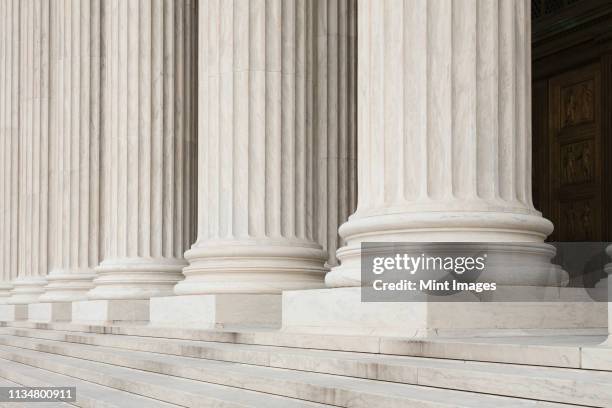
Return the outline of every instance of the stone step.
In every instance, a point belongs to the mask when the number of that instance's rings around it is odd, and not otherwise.
[[[91,408],[171,408],[177,406],[153,399],[148,398],[81,380],[70,376],[44,370],[10,360],[0,359],[0,377],[21,386],[59,387],[72,386],[77,387],[76,402],[66,403],[7,403],[6,407],[30,407],[34,408],[41,407],[67,407],[75,405],[80,407]]]
[[[350,385],[354,388],[347,388],[347,376],[378,380],[377,385],[383,381],[482,393],[529,399],[602,407],[612,407],[612,373],[570,369],[522,366],[491,363],[480,363],[409,357],[399,357],[313,350],[296,350],[265,346],[269,349],[269,364],[259,366],[147,352],[38,339],[0,335],[0,344],[74,357],[180,377],[187,378],[289,397],[302,398],[317,402],[345,406],[346,401],[335,395],[340,392],[349,393],[369,387],[372,382],[353,378]],[[251,346],[225,344],[225,347],[243,348]],[[322,373],[342,374],[342,377]]]
[[[236,388],[223,386],[121,367],[85,360],[5,346],[1,346],[0,351],[0,359],[7,360],[59,374],[65,375],[125,392],[141,395],[172,404],[189,407],[208,407],[239,408],[254,407],[287,408],[306,408],[323,407],[324,405],[254,392]]]
[[[102,384],[109,384],[118,389],[142,394],[186,406],[207,406],[204,401],[214,396],[210,389],[233,390],[224,394],[222,398],[233,399],[246,397],[241,406],[274,407],[295,407],[336,406],[356,408],[399,408],[412,407],[435,408],[486,408],[526,408],[530,407],[559,408],[578,405],[569,405],[426,387],[330,375],[269,368],[160,355],[158,360],[149,359],[147,368],[156,371],[167,369],[175,370],[172,376],[70,357],[7,346],[0,346],[0,357],[60,373],[66,373],[84,380]],[[251,387],[278,393],[293,393],[303,399],[324,401],[329,404],[319,404],[241,389]],[[179,377],[196,373],[206,380],[231,382],[236,388]],[[110,359],[114,352],[109,350],[105,354]],[[261,401],[264,396],[271,401]]]
[[[51,331],[56,330],[76,333],[109,334],[155,338],[206,341],[212,342],[278,346],[311,349],[345,351],[463,360],[573,368],[583,368],[612,371],[612,346],[604,347],[598,346],[607,339],[604,335],[524,336],[488,337],[470,338],[441,338],[419,339],[370,336],[337,336],[288,333],[274,330],[251,332],[196,330],[165,328],[133,325],[85,325],[62,323],[0,322],[0,326],[16,328],[32,328]]]

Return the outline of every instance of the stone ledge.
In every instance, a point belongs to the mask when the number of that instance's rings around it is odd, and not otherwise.
[[[69,322],[72,317],[72,302],[58,302],[56,303],[37,303],[28,305],[28,320],[34,322],[50,323],[51,322]]]
[[[0,305],[0,321],[10,322],[28,320],[28,305],[10,305],[6,304],[4,305]]]
[[[502,335],[506,332],[546,330],[557,330],[561,333],[568,334],[573,330],[592,330],[596,332],[607,327],[607,303],[579,301],[521,302],[449,302],[365,303],[361,302],[360,288],[337,288],[331,289],[300,291],[288,291],[283,293],[283,332],[379,336],[394,336],[414,338],[425,338],[434,336],[495,335]]]
[[[183,328],[194,328],[209,329],[235,327],[260,327],[269,328],[280,327],[282,316],[282,302],[281,295],[269,294],[212,294],[210,295],[188,295],[151,298],[150,322],[152,326],[159,326]]]
[[[91,300],[87,301],[78,301],[72,303],[72,322],[76,323],[93,324],[132,323],[146,323],[149,318],[149,300]]]

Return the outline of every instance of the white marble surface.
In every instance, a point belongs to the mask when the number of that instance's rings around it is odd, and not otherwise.
[[[578,329],[605,329],[607,325],[607,304],[599,302],[556,301],[540,302],[361,302],[361,288],[335,288],[330,289],[295,291],[287,291],[283,293],[283,330],[292,332],[339,334],[394,336],[421,338],[436,336],[448,336],[459,335],[464,336],[481,334],[500,335],[513,330],[529,331],[547,329],[555,330]]]
[[[358,209],[340,229],[340,234],[348,243],[336,253],[342,265],[333,269],[326,277],[327,285],[333,287],[357,286],[360,280],[359,244],[364,241],[397,242],[523,242],[542,243],[554,226],[533,208],[531,195],[531,173],[530,24],[528,0],[512,1],[469,2],[456,8],[451,1],[406,0],[395,2],[365,0],[358,2],[358,167]],[[547,275],[524,269],[511,276],[505,284],[523,284],[525,279],[540,285],[549,284]],[[404,14],[396,11],[403,4]]]
[[[69,322],[72,318],[72,302],[55,302],[53,303],[34,303],[27,305],[28,309],[28,320],[32,322],[40,322],[44,323],[55,322]]]
[[[50,168],[49,173],[49,243],[50,253],[48,283],[40,300],[46,302],[84,300],[94,278],[93,269],[99,262],[100,236],[100,95],[100,66],[101,42],[100,31],[101,3],[96,1],[54,0],[50,5],[50,56],[49,60],[52,91],[50,96],[49,129]]]
[[[195,61],[196,51],[196,1],[178,0],[163,2],[125,0],[120,2],[104,1],[100,2],[105,21],[101,31],[104,51],[102,65],[103,90],[101,103],[102,137],[102,212],[104,238],[102,263],[96,268],[94,287],[87,295],[92,299],[147,299],[152,296],[171,295],[174,286],[182,277],[181,270],[185,263],[183,253],[195,239],[196,211],[195,205],[196,123]]]
[[[155,326],[162,326],[180,328],[202,328],[209,329],[233,327],[279,327],[281,323],[281,295],[257,294],[217,294],[213,295],[188,295],[165,297],[155,297],[150,299],[150,325]]]
[[[9,322],[27,320],[28,316],[28,305],[20,305],[4,304],[0,306],[0,321]]]
[[[16,278],[18,270],[18,260],[17,233],[19,226],[18,208],[19,186],[20,182],[18,176],[19,164],[18,160],[19,156],[19,82],[14,79],[19,70],[19,0],[7,0],[0,3],[0,61],[0,209],[0,304],[5,302],[10,293],[12,286],[10,282]]]
[[[126,323],[144,323],[148,321],[149,317],[149,300],[90,300],[88,301],[78,301],[72,302],[72,322],[83,324],[103,324]]]

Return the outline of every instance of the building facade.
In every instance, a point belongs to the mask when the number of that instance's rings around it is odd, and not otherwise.
[[[517,321],[522,305],[502,310],[486,304],[488,318],[460,323],[442,318],[435,325],[425,318],[400,327],[379,317],[387,311],[412,316],[414,306],[365,305],[359,301],[361,242],[488,242],[537,262],[547,262],[553,255],[545,240],[555,228],[532,204],[530,3],[526,1],[330,1],[266,1],[2,0],[0,49],[1,207],[0,294],[7,320],[95,322],[130,321],[210,327],[220,324],[252,322],[298,330],[398,333],[444,329],[586,329],[606,327],[605,305],[578,306],[564,302],[549,322],[542,323],[537,305]],[[564,278],[520,265],[497,280],[508,287],[549,287],[561,284]],[[426,313],[443,316],[449,310],[426,306]],[[193,313],[215,305],[210,313]]]

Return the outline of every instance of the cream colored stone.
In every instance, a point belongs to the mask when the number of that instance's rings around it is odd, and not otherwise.
[[[46,323],[53,322],[66,322],[71,321],[72,315],[72,302],[55,302],[53,303],[34,303],[28,305],[28,320],[32,322]]]
[[[255,294],[217,294],[213,295],[187,295],[167,297],[156,297],[150,299],[150,325],[155,326],[162,326],[180,328],[225,329],[238,327],[244,329],[249,327],[264,328],[278,328],[281,323],[281,295]]]
[[[287,332],[319,333],[351,335],[399,336],[413,338],[422,338],[436,336],[461,336],[483,334],[491,336],[506,335],[513,330],[527,332],[545,329],[564,331],[568,329],[588,329],[596,332],[607,327],[606,303],[590,301],[576,302],[573,295],[563,301],[557,288],[550,288],[547,301],[542,301],[542,293],[528,294],[540,301],[500,302],[437,302],[433,301],[425,302],[361,302],[361,288],[336,288],[319,290],[289,291],[283,292],[283,330]]]
[[[43,292],[46,281],[44,277],[48,271],[48,256],[49,206],[54,204],[49,201],[49,186],[50,152],[49,143],[50,119],[49,115],[51,80],[49,63],[50,55],[50,0],[26,0],[19,2],[17,22],[19,22],[19,53],[13,54],[18,60],[19,74],[11,78],[18,85],[18,116],[18,170],[18,201],[12,211],[17,211],[18,223],[18,233],[14,229],[10,241],[17,240],[17,278],[13,279],[10,303],[28,303],[36,301]]]
[[[28,319],[28,309],[27,305],[2,304],[4,305],[0,305],[0,321],[6,322],[10,322],[26,320]]]
[[[181,295],[221,293],[256,293],[279,294],[283,289],[322,288],[327,256],[315,239],[313,231],[316,220],[310,210],[315,186],[313,166],[319,165],[312,160],[315,149],[307,109],[311,73],[307,64],[309,45],[307,21],[311,21],[314,7],[323,7],[328,3],[290,2],[221,2],[199,3],[199,83],[198,240],[185,255],[190,264],[184,270],[185,279],[177,284],[175,293]]]
[[[52,158],[50,165],[50,244],[52,253],[48,283],[40,300],[44,302],[61,302],[86,299],[87,292],[92,288],[93,269],[99,262],[100,232],[100,31],[101,6],[98,0],[56,0],[51,7],[51,44],[50,60],[51,78],[53,82],[50,111],[50,147]]]
[[[102,195],[102,215],[104,236],[103,259],[97,268],[93,289],[87,294],[90,299],[147,299],[153,296],[170,295],[176,282],[182,278],[181,270],[186,264],[182,254],[195,239],[195,144],[196,124],[195,120],[196,92],[192,89],[195,80],[196,30],[196,1],[178,0],[172,2],[128,0],[103,0],[101,4],[104,21],[102,29],[102,74],[103,90],[101,132],[104,141],[102,167],[103,178]]]
[[[530,40],[529,1],[513,1],[468,2],[456,8],[451,1],[408,0],[395,2],[366,0],[358,2],[358,120],[359,194],[357,210],[340,229],[340,235],[348,242],[337,254],[341,264],[326,276],[327,285],[333,287],[360,285],[360,243],[365,242],[483,242],[528,243],[543,253],[541,263],[549,260],[543,241],[554,227],[533,206],[531,197]],[[547,272],[522,268],[505,277],[503,284],[518,285],[528,284],[551,285]],[[404,7],[405,13],[398,12],[398,7]]]
[[[148,321],[149,317],[149,300],[91,300],[89,301],[78,301],[72,302],[72,322],[80,324],[98,324],[133,323],[144,323]]]
[[[16,278],[18,270],[17,245],[17,232],[19,223],[18,212],[19,178],[17,173],[18,169],[19,129],[19,83],[15,79],[19,69],[19,0],[7,0],[0,3],[0,304],[8,302],[12,286],[11,282]]]

